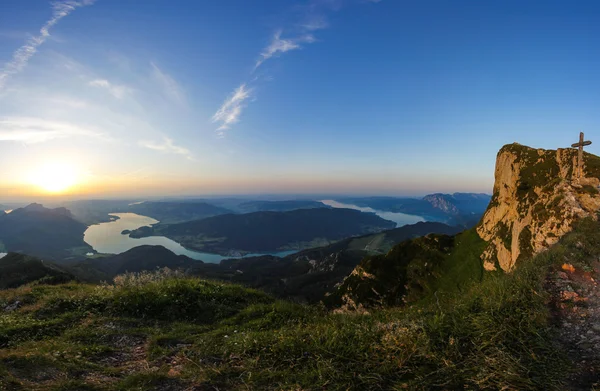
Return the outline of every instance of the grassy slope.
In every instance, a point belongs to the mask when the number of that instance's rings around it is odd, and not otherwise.
[[[116,287],[73,284],[50,286],[39,285],[0,292],[0,308],[17,298],[27,304],[18,311],[0,314],[0,385],[7,389],[108,390],[184,389],[189,387],[248,390],[283,389],[373,390],[390,389],[482,389],[559,390],[568,366],[560,353],[555,350],[543,286],[546,272],[567,259],[580,264],[600,254],[600,223],[584,221],[551,250],[526,263],[511,275],[489,274],[478,284],[463,285],[462,292],[440,295],[438,299],[401,309],[374,310],[369,314],[344,313],[334,314],[321,308],[278,301],[265,294],[236,286],[171,275],[143,275],[118,281]],[[452,266],[447,272],[459,276],[465,273]],[[476,271],[475,265],[462,264],[464,268]],[[457,260],[465,255],[457,251],[452,254]]]
[[[26,255],[15,253],[10,253],[0,259],[0,289],[13,288],[29,283],[42,281],[47,284],[58,284],[68,282],[75,279],[73,275],[57,266]]]
[[[326,299],[327,303],[336,306],[346,303],[352,306],[386,306],[417,302],[434,294],[447,294],[466,289],[471,283],[481,281],[483,274],[480,256],[486,243],[481,240],[473,228],[453,236],[435,234],[402,242],[392,248],[387,254],[370,256],[363,259],[353,274],[347,277],[337,290]]]

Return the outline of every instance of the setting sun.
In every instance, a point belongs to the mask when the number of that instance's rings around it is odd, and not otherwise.
[[[38,187],[45,192],[50,193],[62,193],[68,190],[77,183],[78,177],[76,170],[70,165],[62,163],[48,163],[35,171],[31,176],[30,181],[33,185]]]

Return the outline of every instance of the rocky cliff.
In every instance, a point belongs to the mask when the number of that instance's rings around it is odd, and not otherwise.
[[[546,150],[527,147],[515,143],[502,147],[497,156],[493,196],[489,206],[477,228],[477,232],[488,244],[481,257],[486,270],[512,270],[520,260],[541,252],[557,242],[566,233],[571,231],[573,222],[588,215],[597,218],[596,213],[600,208],[600,195],[598,189],[600,182],[600,158],[584,152],[583,174],[579,179],[576,174],[577,160],[577,151],[573,149]]]
[[[589,216],[595,219],[600,208],[600,157],[585,153],[581,179],[577,177],[577,149],[544,150],[512,144],[502,147],[497,156],[495,175],[494,193],[486,211],[476,227],[453,236],[431,235],[397,244],[388,253],[365,257],[353,271],[331,294],[326,301],[330,305],[349,309],[408,304],[429,296],[463,289],[474,281],[481,281],[486,270],[511,271],[520,262],[552,246],[564,235],[572,230],[576,221]],[[441,198],[434,194],[428,201],[440,208],[452,209]]]

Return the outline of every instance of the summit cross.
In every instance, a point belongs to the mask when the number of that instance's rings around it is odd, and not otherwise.
[[[584,133],[580,131],[580,135],[579,142],[577,143],[572,144],[573,149],[574,148],[578,148],[578,161],[577,174],[577,178],[581,178],[583,169],[583,147],[586,146],[590,145],[593,143],[590,141],[584,141]]]

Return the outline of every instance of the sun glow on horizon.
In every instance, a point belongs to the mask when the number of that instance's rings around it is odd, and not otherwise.
[[[53,162],[44,165],[35,170],[30,176],[29,182],[44,192],[51,194],[58,194],[65,193],[78,183],[79,176],[73,165],[63,163]]]

